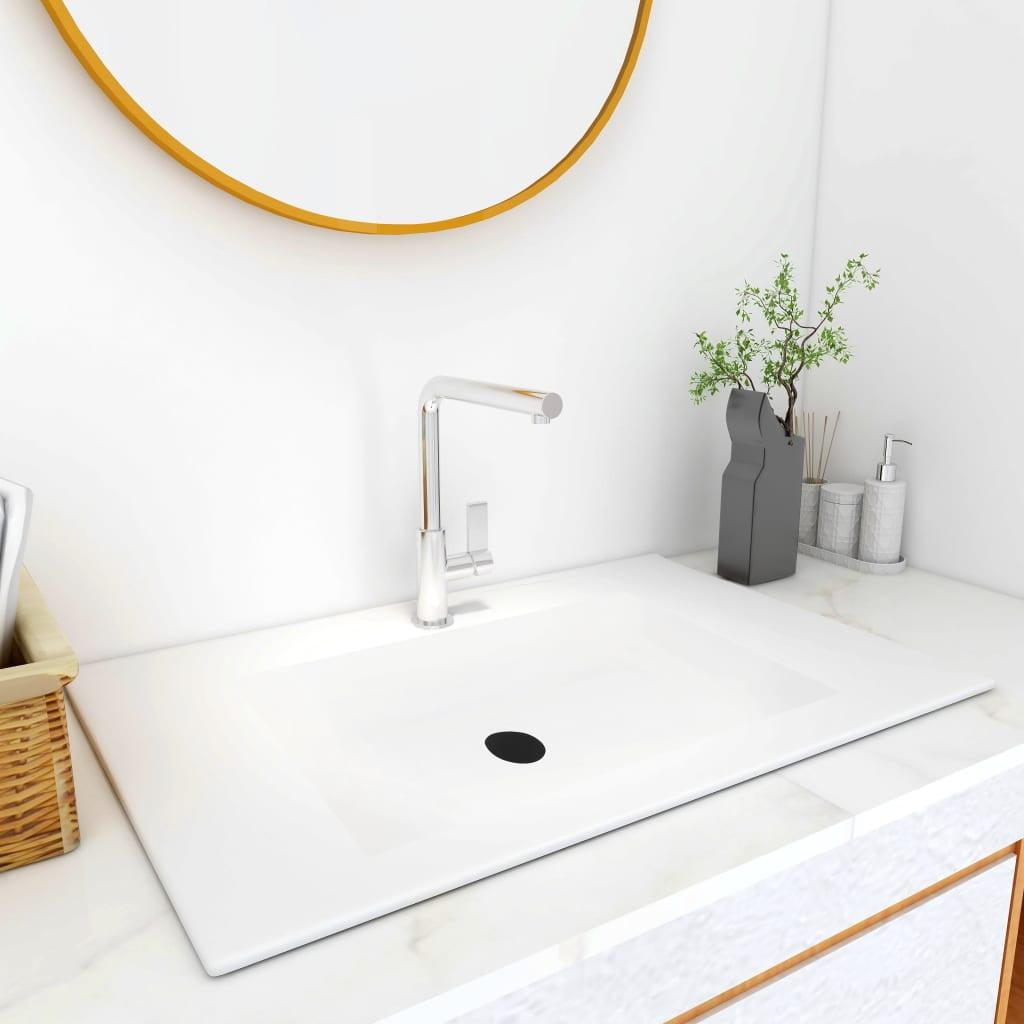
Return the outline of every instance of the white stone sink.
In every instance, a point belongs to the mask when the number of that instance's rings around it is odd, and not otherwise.
[[[411,626],[407,604],[87,666],[73,689],[74,702],[204,966],[211,975],[225,973],[986,690],[990,682],[953,671],[881,638],[847,628],[652,555],[464,593],[453,597],[454,627],[428,635]],[[484,740],[500,732],[526,733],[543,744],[543,757],[517,764],[494,756]]]

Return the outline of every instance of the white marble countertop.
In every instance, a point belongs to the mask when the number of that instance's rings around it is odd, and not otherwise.
[[[733,893],[1024,763],[1024,602],[914,569],[893,577],[871,577],[801,556],[796,577],[758,588],[769,597],[801,606],[990,675],[998,685],[989,693],[418,905],[225,977],[211,979],[204,973],[81,732],[72,720],[72,739],[83,846],[68,856],[0,875],[0,1024],[47,1021],[326,1021],[440,1024]],[[705,552],[679,560],[712,572],[713,555]]]

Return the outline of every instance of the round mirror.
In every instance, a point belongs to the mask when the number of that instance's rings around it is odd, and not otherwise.
[[[71,48],[118,107],[157,143],[207,180],[264,209],[320,226],[375,233],[404,233],[458,226],[503,212],[542,190],[572,165],[600,132],[623,93],[639,51],[652,0],[434,0],[162,0],[42,0]]]

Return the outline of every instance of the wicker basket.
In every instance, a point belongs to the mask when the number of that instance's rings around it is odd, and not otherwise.
[[[22,570],[15,632],[16,664],[0,670],[0,872],[64,853],[79,845],[79,833],[63,689],[78,673],[78,662],[27,571]]]

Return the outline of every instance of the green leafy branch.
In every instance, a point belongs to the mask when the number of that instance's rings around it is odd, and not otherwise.
[[[793,266],[788,254],[782,253],[777,263],[777,272],[770,285],[759,287],[746,282],[736,292],[736,329],[731,337],[712,343],[706,331],[697,332],[694,346],[707,365],[691,374],[689,392],[694,402],[699,404],[727,387],[756,389],[751,367],[759,359],[761,384],[770,397],[776,387],[786,394],[786,415],[780,418],[789,434],[794,432],[798,393],[797,380],[806,369],[819,367],[828,357],[844,365],[851,358],[845,328],[836,321],[837,309],[842,303],[844,294],[857,285],[871,292],[879,283],[880,271],[868,269],[866,252],[851,258],[826,288],[825,297],[812,322],[808,323],[794,280]],[[764,331],[756,334],[753,325],[756,315],[763,321]]]

